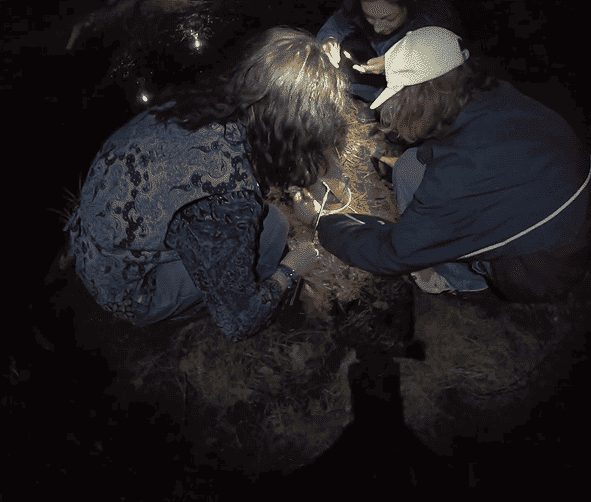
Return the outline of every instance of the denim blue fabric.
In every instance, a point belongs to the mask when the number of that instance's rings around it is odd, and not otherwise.
[[[488,284],[481,274],[479,275],[472,271],[472,266],[465,263],[445,263],[437,265],[434,267],[437,273],[446,279],[448,283],[455,291],[464,292],[473,292],[488,289]]]
[[[396,192],[397,200],[400,214],[403,214],[410,203],[413,199],[414,194],[417,190],[424,176],[426,166],[419,162],[416,156],[418,148],[410,148],[403,153],[398,159],[393,170],[392,182]]]
[[[257,273],[260,281],[265,280],[275,273],[285,247],[290,226],[287,216],[275,206],[269,206],[269,210],[263,222],[263,230],[261,234],[260,241],[259,256],[256,268]]]
[[[376,100],[379,95],[380,95],[384,88],[379,88],[375,87],[365,84],[352,83],[351,88],[353,94],[361,98],[367,103],[371,103]]]

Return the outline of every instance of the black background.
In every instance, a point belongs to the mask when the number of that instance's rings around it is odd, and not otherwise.
[[[16,329],[6,329],[5,340],[18,345],[3,352],[3,381],[12,383],[2,402],[2,414],[11,420],[3,429],[9,447],[4,455],[13,471],[3,472],[2,494],[8,481],[22,480],[20,500],[29,500],[28,489],[40,488],[56,495],[66,487],[80,487],[77,496],[63,494],[62,500],[77,499],[101,492],[100,500],[181,500],[191,478],[203,480],[192,488],[196,494],[219,493],[240,480],[231,473],[217,473],[215,482],[209,472],[183,473],[189,445],[160,433],[169,426],[173,437],[176,429],[161,418],[161,427],[154,427],[153,404],[112,412],[113,398],[106,393],[114,374],[99,351],[75,347],[74,315],[66,306],[60,311],[48,303],[49,294],[43,280],[63,241],[58,217],[47,209],[64,207],[63,187],[76,193],[80,174],[83,178],[102,141],[139,111],[129,99],[130,89],[101,85],[114,47],[105,48],[100,37],[91,37],[82,50],[64,51],[73,24],[105,2],[44,2],[38,6],[1,4],[4,27],[2,88],[4,129],[3,165],[8,237],[4,241],[8,251],[6,288],[15,302]],[[435,457],[399,427],[402,451],[385,450],[382,435],[375,430],[388,424],[384,417],[398,416],[391,403],[356,403],[357,426],[324,462],[288,477],[263,475],[255,485],[261,487],[272,477],[285,485],[286,493],[299,487],[309,497],[336,495],[335,491],[387,486],[393,499],[399,489],[421,485],[437,489],[520,485],[526,491],[548,484],[567,487],[580,480],[581,458],[588,446],[588,434],[582,414],[588,399],[580,366],[558,393],[538,410],[527,427],[516,428],[512,441],[467,449],[463,457],[450,460]],[[466,34],[496,66],[498,76],[510,81],[521,91],[562,114],[591,151],[591,126],[585,117],[589,112],[585,14],[575,1],[452,1]],[[284,24],[303,26],[314,34],[340,2],[305,0],[239,3],[250,16],[259,17],[263,27]],[[314,490],[303,481],[330,473],[326,485]],[[54,345],[54,351],[42,350],[33,338],[39,332]],[[520,469],[530,464],[534,475],[520,476]],[[252,484],[242,479],[231,487],[246,489]],[[139,459],[149,460],[152,470],[139,467]],[[19,377],[8,368],[14,360]]]

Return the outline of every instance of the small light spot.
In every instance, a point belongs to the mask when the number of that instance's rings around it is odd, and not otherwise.
[[[190,30],[190,33],[193,38],[193,40],[192,45],[194,49],[198,49],[203,46],[203,41],[199,39],[199,37],[198,33],[192,30]]]

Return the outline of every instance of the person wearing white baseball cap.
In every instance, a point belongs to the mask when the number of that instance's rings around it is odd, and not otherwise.
[[[443,27],[431,26],[408,32],[405,37],[388,50],[385,55],[385,70],[387,86],[370,106],[371,110],[377,108],[405,87],[429,81],[446,73],[463,64],[470,57],[467,49],[461,50],[458,43],[458,36]]]
[[[356,214],[357,224],[345,215],[331,215],[320,218],[318,234],[321,245],[346,263],[378,275],[392,276],[410,274],[422,292],[453,294],[482,306],[488,304],[500,309],[509,302],[539,304],[562,304],[581,281],[590,265],[591,229],[589,182],[591,175],[589,154],[571,127],[559,114],[519,92],[510,83],[486,74],[473,50],[468,52],[459,36],[435,25],[410,32],[387,52],[385,61],[388,86],[370,106],[380,112],[379,130],[393,138],[403,152],[394,165],[392,176],[401,215],[397,222]]]

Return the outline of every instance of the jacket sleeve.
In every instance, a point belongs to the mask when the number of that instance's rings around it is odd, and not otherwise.
[[[486,230],[493,226],[511,225],[510,215],[495,215],[490,222],[482,212],[503,204],[505,192],[492,190],[476,180],[470,182],[472,175],[470,162],[454,157],[439,169],[432,168],[428,169],[412,201],[404,212],[399,222],[386,221],[372,216],[355,214],[354,218],[365,223],[358,223],[343,215],[332,215],[319,218],[318,237],[323,247],[348,264],[377,275],[395,275],[409,273],[442,263],[455,261],[461,256],[490,244],[491,234]],[[457,179],[464,179],[467,183],[457,183]]]
[[[318,229],[318,237],[321,245],[328,251],[349,265],[362,269],[376,275],[400,275],[410,271],[399,254],[392,238],[392,234],[397,224],[372,216],[355,214],[354,218],[362,223],[358,223],[344,215],[331,215],[320,218]]]
[[[262,226],[262,205],[253,192],[245,191],[221,195],[216,195],[202,199],[180,210],[170,224],[166,243],[177,251],[196,287],[202,292],[211,315],[229,339],[236,341],[249,337],[259,331],[270,318],[284,294],[280,284],[271,278],[256,283],[255,270],[258,240]]]
[[[319,42],[329,37],[333,37],[337,39],[342,43],[346,36],[355,30],[353,25],[343,14],[341,10],[339,10],[333,14],[322,27],[319,31],[316,38]]]
[[[349,265],[379,276],[393,276],[405,274],[442,263],[455,261],[461,253],[456,250],[466,246],[463,236],[455,237],[452,231],[446,235],[437,222],[437,218],[419,215],[408,222],[390,222],[374,216],[355,214],[354,218],[365,223],[358,223],[343,215],[329,215],[320,219],[318,230],[319,241],[324,248]]]

